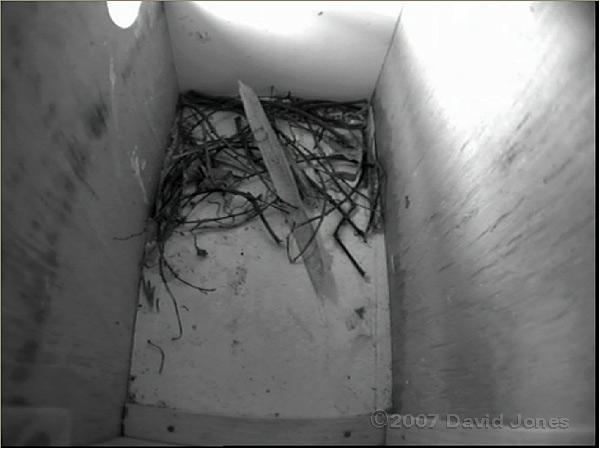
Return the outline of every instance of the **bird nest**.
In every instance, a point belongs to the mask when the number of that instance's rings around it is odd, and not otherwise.
[[[164,246],[172,234],[193,235],[197,254],[202,257],[202,249],[197,246],[196,237],[205,230],[234,228],[256,219],[261,221],[266,232],[275,243],[285,246],[291,263],[300,259],[306,248],[291,249],[290,239],[293,229],[283,236],[277,234],[269,222],[267,211],[277,210],[286,215],[290,206],[278,196],[258,144],[246,117],[242,100],[237,97],[215,97],[189,91],[180,96],[168,147],[151,216],[153,234],[150,239],[158,260],[158,267],[168,293],[175,300],[166,281],[173,278],[204,293],[211,289],[195,285],[181,277],[169,262]],[[350,227],[356,236],[366,242],[369,236],[381,229],[381,191],[383,172],[376,159],[373,138],[372,120],[368,101],[337,102],[302,99],[289,96],[261,98],[262,107],[290,165],[303,204],[310,212],[309,221],[316,236],[325,218],[333,213],[338,221],[332,237],[362,277],[366,273],[340,238],[340,229]],[[226,200],[216,209],[208,207],[217,194]],[[355,216],[362,209],[367,220],[355,221]],[[226,120],[231,125],[225,132],[219,124]],[[195,212],[202,209],[216,212],[199,215]],[[251,183],[260,184],[260,189],[246,188]]]

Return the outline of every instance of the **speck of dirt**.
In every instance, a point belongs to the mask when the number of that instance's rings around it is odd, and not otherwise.
[[[29,401],[24,397],[20,395],[16,395],[9,398],[8,397],[7,403],[10,405],[29,405]]]
[[[47,126],[51,123],[54,118],[56,114],[56,110],[57,108],[55,103],[50,103],[47,107],[46,111],[43,116],[42,119],[45,125]],[[48,161],[49,160],[46,160],[44,164],[45,165],[47,165]]]
[[[345,431],[347,432],[343,432],[345,433],[343,434],[345,438],[347,438],[351,437],[352,434],[351,431]]]
[[[167,428],[167,431],[171,433],[175,431],[175,427],[171,425],[170,424]]]
[[[354,309],[355,313],[359,316],[360,319],[363,319],[365,314],[366,310],[364,306],[361,307],[356,309]]]
[[[86,112],[84,118],[84,122],[90,135],[95,138],[98,139],[106,133],[107,129],[107,124],[109,113],[107,105],[102,100],[97,103],[92,105]]]
[[[270,389],[268,389],[264,391],[267,393],[270,393]]]
[[[62,180],[64,190],[69,194],[73,194],[76,190],[76,188],[75,184],[72,179],[68,177],[64,177]]]

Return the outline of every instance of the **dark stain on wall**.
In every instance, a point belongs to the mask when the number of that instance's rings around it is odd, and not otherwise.
[[[49,308],[47,307],[42,307],[33,314],[34,321],[36,324],[40,324],[44,323],[47,319],[49,312]]]
[[[136,39],[133,48],[129,52],[127,56],[127,62],[124,68],[122,69],[121,74],[123,81],[127,81],[131,76],[136,65],[136,62],[140,54],[143,47],[143,42],[144,36],[142,35]]]
[[[130,77],[131,76],[134,64],[130,62],[129,62],[122,71],[121,74],[122,79],[125,81],[127,81]]]
[[[545,185],[552,181],[564,172],[574,160],[571,156],[567,160],[554,166],[556,168],[545,176],[543,177],[542,181]]]
[[[16,361],[19,363],[34,363],[39,347],[39,345],[37,341],[29,339],[25,341],[25,342],[17,352]]]
[[[42,117],[42,121],[45,126],[48,127],[52,124],[56,117],[56,113],[57,109],[56,103],[52,102],[50,102],[47,106],[46,110]]]
[[[397,275],[390,279],[390,297],[394,311],[394,315],[391,321],[391,328],[394,335],[401,335],[404,331],[408,311],[404,306],[405,302],[406,286],[406,278],[407,272],[401,268],[400,262],[398,258],[393,256],[392,265],[392,269],[396,270]],[[407,374],[406,369],[405,338],[394,338],[392,341],[392,348],[395,356],[392,362],[393,366],[393,371],[397,377],[392,393],[392,402],[396,410],[401,410],[404,389],[406,385]]]
[[[125,65],[121,72],[121,77],[123,81],[127,81],[132,76],[134,68],[137,64],[137,61],[140,56],[148,38],[148,34],[146,30],[158,25],[159,20],[165,21],[166,20],[163,15],[156,17],[154,13],[144,6],[143,2],[140,10],[138,19],[136,24],[134,24],[140,31],[140,33],[136,38],[132,48],[128,52]]]
[[[41,225],[39,221],[35,218],[32,218],[30,222],[30,226],[34,231],[38,231],[41,229]]]
[[[20,395],[12,395],[7,398],[5,403],[9,405],[14,405],[23,406],[30,405],[30,402],[24,396]]]
[[[519,155],[523,154],[523,149],[518,146],[520,144],[514,143],[504,152],[502,153],[497,162],[496,165],[501,171],[506,171],[510,169],[515,160]]]
[[[3,180],[6,184],[6,187],[13,189],[17,189],[22,182],[26,164],[23,155],[17,153],[13,160],[14,162],[9,165],[2,166],[2,174]],[[3,202],[3,209],[5,205]]]
[[[3,266],[11,275],[11,284],[19,286],[17,291],[19,303],[23,309],[18,315],[12,315],[11,325],[19,328],[4,327],[7,322],[3,316],[3,338],[11,341],[15,352],[11,355],[3,353],[10,362],[10,379],[16,383],[21,384],[27,381],[33,372],[35,363],[40,351],[40,345],[39,334],[49,315],[52,301],[52,295],[51,290],[57,283],[58,272],[60,268],[57,246],[59,234],[56,230],[46,226],[40,220],[40,215],[29,219],[30,228],[34,233],[23,237],[8,230],[12,236],[11,240],[3,239],[2,244],[2,260]],[[13,336],[17,329],[24,334],[21,340]],[[24,320],[23,313],[31,318]],[[14,309],[5,309],[12,312]]]
[[[21,180],[21,176],[18,172],[13,172],[6,177],[6,187],[11,188],[16,188],[19,184]]]
[[[24,382],[29,378],[32,370],[31,367],[35,362],[39,349],[39,345],[37,341],[32,339],[27,339],[17,351],[15,359],[17,365],[13,370],[11,375],[12,379],[18,382]]]
[[[109,111],[106,103],[102,100],[89,107],[84,115],[84,124],[90,136],[96,139],[100,139],[107,131],[107,122],[109,114]]]
[[[30,438],[25,441],[23,445],[26,447],[46,447],[50,445],[52,441],[50,437],[47,432],[41,431],[36,431]]]
[[[68,139],[64,138],[66,145],[66,155],[70,165],[76,175],[81,178],[85,178],[86,177],[90,161],[90,156],[88,147],[82,144],[77,140],[72,137]]]
[[[72,179],[68,176],[64,176],[62,179],[62,185],[66,193],[70,196],[72,196],[76,191],[76,186]]]
[[[56,130],[52,136],[52,141],[63,147],[65,150],[66,159],[70,166],[74,175],[87,190],[97,199],[99,199],[98,195],[90,184],[88,180],[91,161],[91,153],[89,149],[89,145],[83,143],[75,137],[67,134],[61,130]],[[68,196],[64,198],[63,210],[70,214],[70,205],[76,192],[76,188],[68,173],[64,173],[60,180],[60,184]]]

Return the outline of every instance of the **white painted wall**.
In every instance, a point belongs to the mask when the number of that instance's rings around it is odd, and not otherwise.
[[[269,95],[273,85],[276,94],[284,94],[291,90],[296,96],[331,99],[354,99],[370,97],[382,65],[401,6],[399,2],[356,1],[348,2],[303,1],[299,2],[222,2],[166,2],[165,6],[169,22],[175,61],[181,90],[194,89],[210,94],[237,95],[237,80],[241,79],[261,95]]]
[[[2,247],[1,388],[2,446],[85,446],[117,437],[121,432],[122,412],[126,394],[136,307],[140,260],[144,247],[143,236],[127,238],[143,229],[150,208],[143,191],[151,198],[158,181],[178,93],[165,15],[161,3],[142,2],[136,22],[124,30],[111,21],[106,2],[14,2],[1,4],[2,163],[1,172]]]
[[[561,417],[569,420],[569,427],[548,443],[576,445],[592,443],[597,415],[594,405],[594,316],[597,309],[594,260],[596,187],[594,180],[596,126],[595,5],[587,2],[535,2],[407,2],[376,91],[374,103],[378,155],[388,174],[386,189],[386,237],[390,274],[390,300],[394,382],[394,411],[401,413],[454,413],[463,417],[502,415],[506,423],[518,416],[541,418]],[[388,445],[475,444],[476,432],[454,433],[451,440],[417,440],[412,433],[388,432]],[[550,432],[540,428],[529,435],[519,428],[520,445],[539,444]],[[526,439],[538,432],[536,444]],[[485,440],[491,445],[497,434]]]

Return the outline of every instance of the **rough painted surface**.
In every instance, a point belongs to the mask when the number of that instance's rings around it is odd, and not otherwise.
[[[382,64],[400,8],[400,2],[289,2],[280,4],[272,2],[170,2],[166,4],[176,66],[182,90],[193,89],[210,94],[238,95],[238,79],[250,85],[260,95],[279,94],[286,94],[289,90],[301,97],[351,100],[370,97]]]
[[[119,435],[121,411],[125,398],[142,244],[141,239],[115,240],[142,230],[156,181],[178,91],[165,18],[160,3],[144,3],[136,23],[126,31],[115,26],[109,17],[105,2],[55,3],[20,2],[2,4],[2,404],[58,407],[72,414],[75,444],[93,443]]]
[[[388,171],[386,240],[388,252],[392,328],[394,408],[404,413],[450,413],[471,417],[495,416],[568,417],[573,425],[593,425],[594,419],[595,216],[595,5],[591,3],[517,3],[506,5],[466,4],[442,6],[406,4],[375,94],[378,149]],[[462,46],[455,45],[462,30]],[[443,85],[449,78],[455,85]]]

